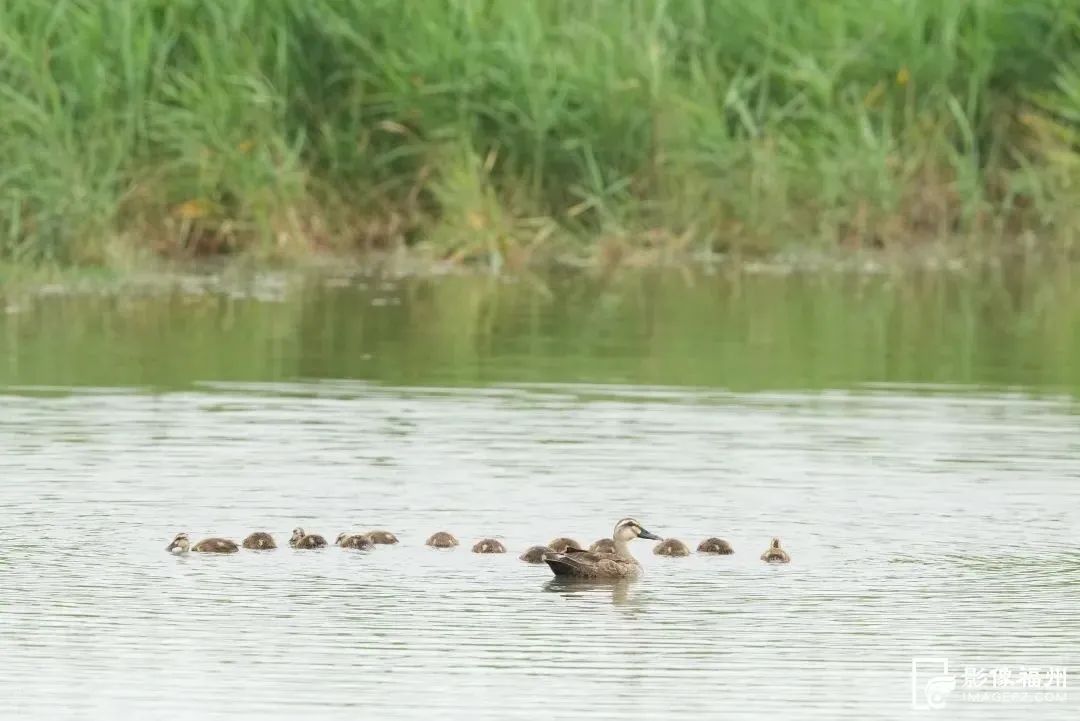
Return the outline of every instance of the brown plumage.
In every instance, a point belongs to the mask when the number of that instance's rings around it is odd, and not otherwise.
[[[221,538],[209,538],[201,541],[194,545],[191,550],[195,552],[206,553],[233,553],[239,550],[238,545],[232,540]]]
[[[610,538],[603,538],[597,540],[590,546],[588,550],[595,553],[613,553],[615,548],[614,541]]]
[[[530,563],[539,564],[544,562],[544,555],[552,550],[546,546],[532,546],[525,551],[518,559]]]
[[[449,548],[459,545],[458,540],[451,534],[445,531],[441,531],[435,533],[426,540],[426,545],[437,548]]]
[[[472,552],[486,554],[498,554],[506,552],[505,546],[499,541],[495,539],[488,538],[478,541],[472,548]]]
[[[582,546],[575,540],[565,537],[560,537],[552,540],[547,545],[553,552],[562,553],[570,549],[583,550]]]
[[[348,534],[343,532],[336,538],[336,545],[345,548],[360,550],[367,550],[374,547],[374,543],[367,534]]]
[[[770,563],[786,563],[790,562],[790,556],[780,546],[780,540],[777,538],[773,538],[769,548],[761,556],[761,560]]]
[[[307,534],[303,529],[298,527],[293,532],[289,542],[290,546],[297,549],[316,549],[326,547],[328,544],[323,536],[316,534]]]
[[[374,530],[365,533],[365,535],[369,537],[372,543],[386,545],[397,544],[399,541],[395,534],[385,530]]]
[[[711,537],[704,540],[698,545],[697,550],[700,553],[709,553],[723,555],[729,555],[734,553],[732,546],[726,541],[715,537]]]
[[[165,549],[171,553],[178,554],[186,553],[189,551],[201,553],[213,553],[224,554],[237,552],[239,548],[235,542],[222,538],[207,538],[191,546],[187,533],[179,533]]]
[[[242,547],[246,549],[257,550],[268,550],[277,548],[275,541],[270,534],[263,532],[254,532],[245,538],[242,542]]]
[[[619,559],[615,554],[597,553],[576,549],[568,549],[564,554],[549,553],[544,559],[556,576],[566,576],[582,578],[620,578],[634,576],[640,573],[640,564],[634,559]]]
[[[615,549],[613,553],[600,553],[571,548],[562,553],[552,552],[545,554],[544,559],[556,576],[583,578],[605,578],[614,579],[635,576],[640,572],[640,565],[629,552],[628,542],[636,538],[643,538],[661,541],[660,537],[646,530],[633,518],[624,518],[617,523],[613,532],[613,544]]]
[[[675,557],[689,556],[690,552],[689,548],[681,541],[677,539],[665,539],[654,547],[653,552],[656,555]]]

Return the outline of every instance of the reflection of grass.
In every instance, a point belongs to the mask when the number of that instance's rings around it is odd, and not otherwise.
[[[599,382],[718,387],[740,390],[848,388],[865,383],[973,384],[990,388],[1017,387],[1080,392],[1080,289],[1069,268],[1027,275],[1021,270],[1004,274],[910,273],[896,276],[744,275],[718,276],[650,271],[613,275],[556,275],[526,283],[492,279],[486,275],[407,279],[390,287],[372,278],[363,289],[298,278],[286,284],[224,282],[199,291],[188,286],[113,292],[93,291],[40,297],[29,290],[0,297],[0,310],[10,304],[14,311],[0,315],[0,383],[181,386],[197,380],[273,381],[300,378],[370,379],[405,385],[480,385],[499,382]]]
[[[287,258],[321,249],[417,246],[434,256],[515,266],[555,254],[587,255],[605,261],[649,263],[704,248],[757,254],[793,244],[826,247],[892,246],[948,237],[962,247],[1006,236],[1070,242],[1078,220],[1073,188],[1080,177],[1077,131],[1080,118],[1080,8],[1064,0],[911,0],[907,2],[687,0],[502,1],[418,0],[267,2],[136,0],[122,3],[5,3],[0,16],[0,250],[17,261],[77,261],[126,266],[153,252],[175,255],[248,252]]]

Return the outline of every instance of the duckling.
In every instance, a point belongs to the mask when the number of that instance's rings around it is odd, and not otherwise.
[[[472,548],[472,553],[489,554],[499,554],[507,552],[505,547],[499,540],[488,538],[477,542]]]
[[[761,560],[770,563],[790,563],[790,558],[786,551],[781,548],[779,538],[774,537],[771,542],[770,547],[761,556]]]
[[[205,539],[193,545],[190,544],[189,538],[186,533],[179,533],[166,548],[168,552],[178,555],[191,551],[201,553],[236,553],[239,549],[236,543],[230,540],[221,538],[213,538]]]
[[[367,550],[373,548],[374,544],[371,538],[366,534],[350,534],[343,532],[338,535],[335,543],[338,547],[360,550]]]
[[[654,547],[653,551],[655,555],[678,557],[688,556],[690,552],[689,548],[681,541],[677,539],[665,539]]]
[[[277,548],[275,541],[270,534],[263,532],[254,532],[245,538],[242,542],[242,547],[246,549],[259,550],[268,550]]]
[[[314,549],[326,547],[328,544],[323,536],[316,534],[307,534],[302,528],[298,527],[293,530],[289,543],[293,548],[300,549]]]
[[[710,553],[722,555],[729,555],[734,553],[733,548],[728,542],[722,539],[714,537],[711,537],[704,540],[698,545],[697,550],[700,553]]]
[[[555,575],[582,578],[623,578],[637,575],[640,571],[640,563],[629,553],[628,541],[638,538],[654,540],[662,540],[659,536],[646,530],[633,518],[624,518],[616,524],[613,533],[613,541],[615,549],[613,553],[597,553],[576,549],[570,549],[563,553],[547,553],[543,559],[549,566]]]
[[[589,552],[600,553],[614,553],[615,548],[614,541],[610,538],[602,538],[593,543],[589,548]]]
[[[396,544],[399,542],[398,538],[391,532],[383,530],[375,530],[364,533],[374,544],[386,544],[384,545]]]
[[[426,545],[437,548],[449,548],[459,545],[458,540],[451,534],[444,531],[437,532],[427,539]]]
[[[546,546],[537,545],[528,548],[518,559],[529,563],[539,564],[544,562],[543,558],[545,553],[550,553],[552,549]]]
[[[583,550],[582,546],[572,539],[565,537],[560,537],[554,539],[547,544],[550,549],[557,553],[563,553],[570,549]]]

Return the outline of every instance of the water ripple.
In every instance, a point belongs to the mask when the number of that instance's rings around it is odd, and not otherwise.
[[[880,388],[855,394],[736,394],[681,389],[540,385],[481,390],[392,388],[360,383],[210,384],[195,392],[157,395],[128,391],[0,395],[0,523],[5,537],[0,552],[0,692],[13,718],[357,718],[543,718],[697,719],[728,709],[733,717],[775,716],[825,719],[910,718],[912,656],[948,656],[951,664],[1077,666],[1080,637],[1078,530],[1080,418],[1067,401]],[[566,533],[586,543],[608,534],[613,521],[631,513],[659,533],[688,541],[720,534],[735,545],[734,557],[659,558],[637,543],[646,574],[634,583],[566,584],[515,557],[526,546]],[[344,529],[391,528],[403,543],[370,551],[246,552],[226,557],[169,557],[163,547],[177,531],[238,538],[255,529],[271,530],[282,544],[295,524],[331,536]],[[1076,718],[1079,698],[1038,705],[977,703],[949,698],[950,719]],[[765,566],[757,558],[776,534],[795,558],[788,567]],[[422,547],[423,538],[439,528],[457,533],[464,546],[445,552]],[[483,535],[501,538],[512,553],[477,557],[466,546]]]

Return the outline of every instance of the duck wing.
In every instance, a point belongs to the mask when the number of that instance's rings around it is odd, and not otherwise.
[[[544,554],[543,559],[556,575],[582,576],[611,575],[621,563],[614,554],[588,551],[581,549],[569,549],[562,553],[552,552]]]
[[[582,563],[580,559],[576,559],[568,555],[562,554],[545,554],[543,561],[548,564],[555,575],[560,576],[587,576],[592,575],[591,564]]]

